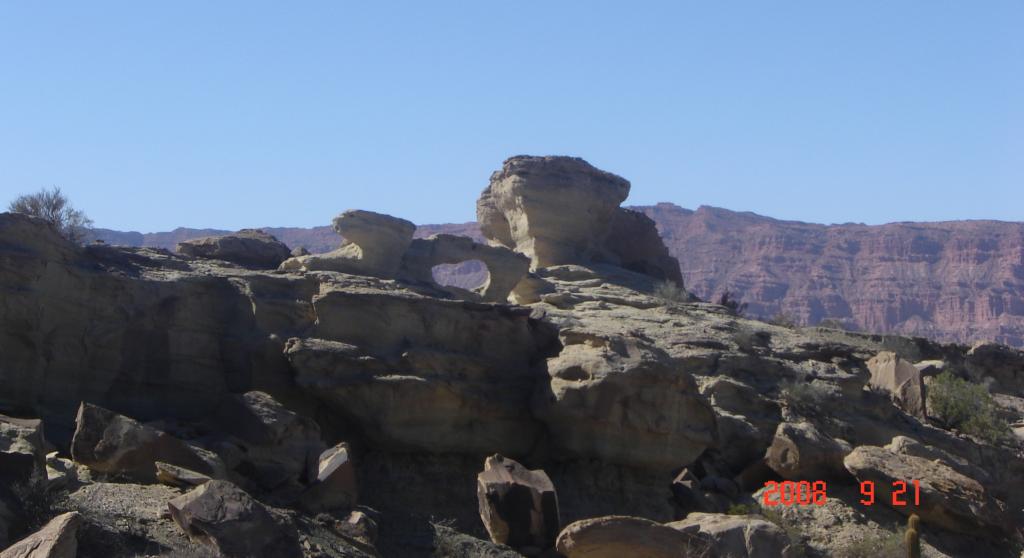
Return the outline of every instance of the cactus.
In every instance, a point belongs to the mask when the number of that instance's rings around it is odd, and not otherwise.
[[[920,558],[921,554],[920,547],[920,538],[919,534],[920,524],[920,520],[919,516],[915,514],[911,514],[908,519],[908,527],[905,536],[905,541],[908,558]]]

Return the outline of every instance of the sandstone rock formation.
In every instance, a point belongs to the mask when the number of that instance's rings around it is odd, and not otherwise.
[[[479,260],[485,265],[488,272],[488,279],[476,289],[484,301],[495,302],[506,302],[513,289],[526,275],[530,264],[529,259],[506,248],[486,245],[477,243],[470,238],[444,234],[413,240],[404,256],[401,276],[408,279],[430,283],[434,283],[432,269],[439,264],[449,264],[472,260]]]
[[[290,256],[290,249],[271,235],[256,229],[244,229],[234,233],[222,236],[207,237],[191,240],[187,240],[177,244],[177,252],[186,256],[221,260],[259,269],[274,269]]]
[[[555,488],[543,470],[528,470],[519,463],[500,455],[494,455],[485,460],[484,469],[477,477],[477,496],[480,515],[493,543],[509,545],[514,548],[531,547],[542,549],[553,547],[560,527],[560,516]]]
[[[166,433],[141,424],[130,418],[88,403],[81,403],[76,419],[76,429],[71,445],[71,453],[74,460],[98,472],[123,474],[146,479],[155,479],[157,461],[180,466],[206,474],[213,474],[213,469],[194,448]]]
[[[290,259],[282,264],[282,270],[331,271],[379,277],[394,277],[398,271],[404,254],[412,240],[416,225],[406,220],[365,210],[347,210],[333,220],[333,229],[345,239],[340,248],[329,253],[301,256]]]
[[[625,556],[642,556],[648,558],[683,558],[707,554],[708,543],[697,536],[643,518],[623,516],[608,516],[574,522],[561,531],[557,540],[557,550],[567,558],[619,558]]]
[[[228,558],[283,558],[303,556],[294,533],[262,505],[236,486],[226,481],[215,480],[204,484],[186,494],[172,500],[167,504],[173,519],[189,536],[215,548],[220,556]]]
[[[785,531],[778,526],[764,519],[749,516],[703,513],[691,513],[684,520],[670,523],[667,525],[682,532],[696,535],[701,534],[711,541],[711,547],[716,555],[733,558],[767,558],[784,556],[791,543]]]
[[[922,418],[926,417],[926,400],[925,387],[921,372],[914,365],[899,358],[893,351],[883,351],[868,361],[867,366],[871,374],[869,386],[888,392],[901,408],[908,413]]]
[[[602,336],[579,331],[562,330],[560,338],[564,347],[558,356],[548,360],[549,384],[536,393],[534,400],[534,412],[547,426],[560,451],[568,455],[595,457],[615,463],[626,463],[668,469],[692,463],[701,452],[716,442],[715,416],[711,408],[699,394],[692,377],[673,363],[668,355],[635,339]]]
[[[0,415],[0,481],[8,484],[46,477],[45,463],[46,453],[45,439],[43,433],[43,422],[37,419],[23,419]]]
[[[67,512],[56,517],[49,521],[43,528],[0,552],[0,558],[76,558],[78,546],[76,535],[81,522],[81,516],[76,512]]]
[[[765,463],[782,478],[792,480],[822,480],[848,477],[843,464],[843,459],[852,450],[845,441],[833,439],[823,434],[810,422],[791,423],[785,422],[779,424],[774,438],[765,455]]]

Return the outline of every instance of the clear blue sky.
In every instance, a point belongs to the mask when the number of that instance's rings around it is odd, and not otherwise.
[[[632,180],[631,204],[670,201],[691,209],[703,204],[815,222],[982,219],[1024,220],[1024,1],[1010,1],[746,2],[208,2],[41,2],[0,0],[0,199],[58,184],[102,227],[149,232],[181,226],[228,228],[324,224],[347,207],[373,209],[424,223],[472,220],[476,198],[502,160],[513,154],[570,154]]]

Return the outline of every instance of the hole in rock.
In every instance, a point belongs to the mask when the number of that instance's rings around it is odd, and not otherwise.
[[[472,290],[483,285],[489,279],[489,273],[485,264],[479,260],[468,260],[452,264],[440,264],[432,267],[432,274],[434,281],[440,285],[455,287],[468,290]]]

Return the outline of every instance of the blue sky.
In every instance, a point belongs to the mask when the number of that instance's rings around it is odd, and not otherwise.
[[[58,184],[102,227],[149,232],[177,227],[318,226],[348,207],[383,211],[422,223],[472,220],[476,198],[503,159],[514,154],[572,154],[632,180],[631,204],[670,201],[691,209],[703,204],[815,222],[867,222],[985,218],[1024,221],[1024,1],[774,2],[197,2],[33,2],[0,0],[0,199]]]

